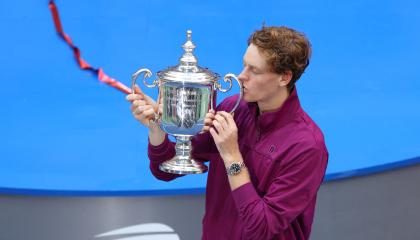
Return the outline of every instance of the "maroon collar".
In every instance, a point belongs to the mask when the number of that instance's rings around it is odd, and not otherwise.
[[[276,126],[282,126],[293,120],[296,116],[296,114],[301,107],[297,93],[296,86],[294,88],[284,103],[276,110],[272,112],[267,112],[259,114],[258,106],[256,102],[252,102],[248,103],[248,108],[249,106],[250,113],[256,116],[256,122],[261,131],[266,132]]]

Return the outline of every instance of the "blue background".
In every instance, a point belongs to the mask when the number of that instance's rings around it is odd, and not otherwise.
[[[87,1],[56,1],[65,31],[82,51],[82,57],[94,67],[102,67],[107,74],[129,86],[131,73],[141,67],[148,67],[154,72],[177,64],[182,52],[181,46],[185,41],[185,30],[192,29],[199,64],[223,75],[229,72],[240,73],[248,35],[263,25],[285,25],[304,32],[311,41],[313,48],[311,64],[298,83],[299,95],[304,108],[323,130],[330,156],[326,179],[332,179],[420,162],[420,78],[418,58],[420,54],[420,4],[413,0],[389,1],[368,0],[348,1],[201,1]],[[146,194],[203,192],[207,175],[187,176],[169,183],[157,181],[149,172],[147,154],[147,131],[131,115],[124,94],[98,81],[94,75],[79,68],[68,45],[56,33],[47,1],[26,1],[0,1],[0,70],[1,76],[0,99],[0,188],[1,192],[61,194]],[[227,94],[219,94],[218,102],[227,96],[239,92],[237,87]],[[156,98],[157,89],[142,88],[146,93]]]

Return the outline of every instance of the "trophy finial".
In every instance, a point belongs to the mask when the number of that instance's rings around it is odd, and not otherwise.
[[[196,46],[193,44],[192,39],[192,32],[191,30],[187,30],[187,41],[185,42],[183,46],[182,46],[186,53],[192,53],[194,49]]]
[[[197,47],[193,44],[192,39],[192,32],[191,30],[187,30],[187,40],[182,46],[183,50],[185,51],[183,55],[180,59],[179,69],[183,71],[192,71],[194,72],[198,70],[197,67],[197,59],[193,54],[193,50]]]
[[[191,41],[191,39],[192,31],[191,30],[187,30],[187,41]]]

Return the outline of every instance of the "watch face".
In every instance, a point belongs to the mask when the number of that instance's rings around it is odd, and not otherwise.
[[[235,175],[236,174],[237,174],[241,171],[241,167],[239,163],[233,163],[230,167],[230,172]]]

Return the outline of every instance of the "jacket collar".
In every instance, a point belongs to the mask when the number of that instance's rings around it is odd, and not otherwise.
[[[259,110],[258,106],[256,102],[252,102],[248,103],[248,106],[251,114],[256,117],[256,122],[259,128],[262,132],[266,132],[275,127],[283,126],[291,121],[295,118],[297,113],[300,108],[301,110],[300,102],[297,93],[296,87],[294,87],[292,91],[284,103],[277,110],[270,112],[266,112],[259,115]]]

